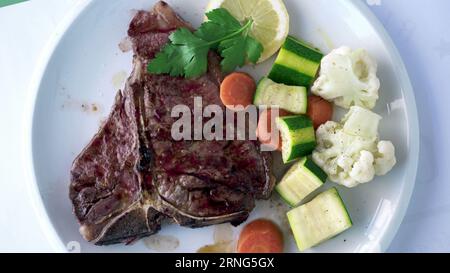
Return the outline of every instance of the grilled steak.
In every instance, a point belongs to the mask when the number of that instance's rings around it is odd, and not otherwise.
[[[145,71],[147,65],[168,41],[169,35],[179,27],[191,28],[165,2],[158,2],[151,12],[139,11],[130,24],[128,33],[133,43],[134,57],[134,67],[123,92],[118,93],[110,116],[91,142],[74,161],[71,173],[70,198],[73,204],[74,213],[81,225],[80,231],[85,239],[99,245],[123,242],[128,243],[159,231],[162,219],[167,217],[184,226],[197,227],[227,222],[237,225],[246,220],[254,205],[254,200],[268,198],[275,184],[270,171],[271,161],[270,154],[260,152],[258,144],[252,141],[175,141],[171,136],[172,125],[178,119],[171,117],[172,108],[177,105],[186,105],[192,110],[194,106],[194,97],[201,97],[205,106],[213,104],[225,108],[220,101],[219,86],[222,79],[219,57],[211,52],[209,56],[207,75],[194,79],[149,74]]]

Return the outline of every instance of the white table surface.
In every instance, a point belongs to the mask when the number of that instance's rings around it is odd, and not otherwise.
[[[390,248],[390,252],[450,252],[450,156],[450,126],[448,110],[450,106],[450,17],[448,13],[450,9],[450,0],[367,0],[366,2],[388,30],[402,55],[409,72],[414,87],[419,113],[421,132],[421,151],[416,187],[407,214],[399,231]],[[39,223],[26,188],[22,151],[22,137],[29,80],[40,55],[48,40],[54,33],[58,24],[69,10],[84,0],[31,0],[31,1],[0,9],[0,91],[3,97],[0,101],[0,150],[2,154],[0,161],[0,252],[49,252],[53,250]]]

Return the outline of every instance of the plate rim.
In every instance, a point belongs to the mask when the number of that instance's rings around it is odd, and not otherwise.
[[[90,0],[84,0],[75,4],[66,14],[42,50],[32,74],[32,78],[28,87],[29,96],[27,100],[23,136],[25,145],[22,152],[25,160],[25,166],[27,189],[27,193],[30,198],[34,212],[38,217],[39,225],[48,241],[55,252],[68,252],[68,249],[57,232],[48,214],[40,191],[37,182],[33,157],[33,131],[34,117],[37,98],[43,78],[53,54],[68,30],[76,20],[94,1]],[[420,135],[418,114],[414,91],[404,62],[394,42],[380,21],[362,0],[340,0],[342,5],[349,5],[358,11],[373,27],[375,32],[381,39],[388,50],[388,54],[398,69],[398,80],[404,89],[405,104],[407,115],[409,141],[409,158],[410,162],[407,166],[405,180],[411,181],[402,185],[397,207],[386,230],[380,236],[380,240],[377,245],[380,252],[385,252],[388,248],[398,231],[407,211],[415,185],[419,159],[420,143]]]
[[[352,0],[351,2],[364,16],[374,27],[375,32],[379,35],[388,49],[388,54],[397,66],[398,72],[398,78],[400,85],[405,89],[404,93],[406,112],[410,114],[407,117],[407,121],[409,149],[409,159],[411,161],[406,170],[405,179],[411,182],[404,183],[399,197],[398,206],[391,218],[390,228],[384,232],[379,243],[380,252],[386,252],[399,229],[408,209],[416,182],[419,159],[420,151],[420,130],[418,113],[414,89],[411,82],[408,71],[396,45],[381,22],[362,0]]]

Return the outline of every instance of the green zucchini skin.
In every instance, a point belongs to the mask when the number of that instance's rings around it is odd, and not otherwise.
[[[299,144],[294,146],[294,152],[292,153],[291,154],[289,161],[289,162],[296,159],[301,157],[307,155],[311,154],[314,150],[317,144],[316,145],[316,141],[313,141],[311,142]]]
[[[273,67],[268,76],[271,79],[276,82],[285,84],[290,85],[306,86],[308,87],[312,85],[314,81],[314,77],[312,77],[297,71],[285,66],[275,63]]]
[[[320,63],[323,57],[323,55],[319,50],[312,47],[303,42],[296,38],[292,36],[288,36],[285,43],[284,42],[283,48],[287,50],[295,53],[316,63]]]
[[[301,115],[303,116],[290,116],[283,118],[283,120],[288,127],[292,130],[296,130],[313,127],[313,123],[311,119],[307,116],[305,115]],[[303,118],[298,118],[301,117]]]
[[[304,164],[304,166],[312,172],[324,183],[325,183],[328,177],[328,176],[318,165],[314,163],[311,156],[308,156]]]
[[[308,116],[304,115],[294,116],[278,117],[276,121],[277,122],[277,126],[281,134],[282,139],[283,143],[282,148],[282,155],[284,163],[288,163],[292,161],[311,154],[317,145],[315,136],[315,132],[312,120]]]
[[[284,44],[280,50],[279,54],[268,76],[271,79],[276,82],[291,85],[295,85],[309,87],[313,84],[315,78],[320,67],[320,63],[324,55],[318,50],[292,36],[288,36]]]

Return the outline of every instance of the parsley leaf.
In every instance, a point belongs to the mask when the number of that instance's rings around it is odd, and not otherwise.
[[[255,63],[260,59],[261,55],[264,50],[262,44],[255,39],[250,36],[247,36],[246,39],[246,48],[247,56],[248,60],[252,63]]]
[[[245,49],[246,45],[246,40],[239,37],[234,38],[222,41],[219,46],[219,50],[223,59],[221,63],[222,70],[226,73],[233,71],[236,66],[244,66],[246,59],[246,53]]]
[[[148,71],[152,73],[159,74],[167,73],[172,76],[177,76],[184,75],[188,78],[194,77],[206,73],[207,67],[207,57],[209,46],[201,39],[195,36],[192,32],[185,28],[181,28],[170,35],[169,39],[172,43],[165,46],[161,52],[157,54],[155,59],[150,62],[148,66]]]
[[[206,14],[208,21],[204,22],[200,27],[195,33],[197,36],[206,41],[217,43],[212,47],[217,47],[220,41],[225,37],[229,35],[232,35],[240,30],[242,27],[239,21],[234,18],[226,9],[216,9],[211,11]]]
[[[209,50],[216,50],[223,58],[221,65],[224,72],[231,72],[237,67],[245,65],[246,61],[256,63],[260,57],[264,47],[256,40],[248,35],[254,21],[250,20],[243,25],[237,20],[225,9],[220,8],[211,11],[207,13],[208,21],[202,24],[198,30],[193,33],[185,28],[181,28],[171,34],[169,38],[170,42],[156,56],[148,65],[148,72],[156,74],[168,74],[172,76],[184,76],[187,78],[191,78],[203,75],[207,70]]]
[[[259,59],[263,50],[262,45],[250,36],[242,37],[237,36],[233,38],[222,41],[219,46],[219,50],[223,59],[221,63],[222,70],[227,73],[232,72],[237,66],[242,67],[247,60],[255,64]]]

